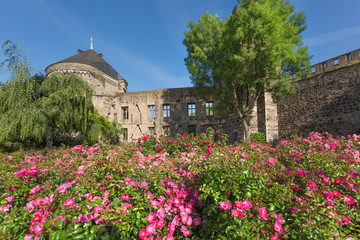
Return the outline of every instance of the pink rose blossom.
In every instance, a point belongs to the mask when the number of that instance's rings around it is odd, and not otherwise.
[[[247,199],[246,198],[243,202],[243,210],[248,210],[252,208],[253,207],[251,202]]]
[[[283,231],[282,227],[280,223],[276,222],[273,227],[275,231],[281,234]]]
[[[267,163],[269,166],[272,166],[276,164],[276,160],[272,158],[268,158]]]
[[[149,213],[146,217],[146,218],[150,224],[153,223],[154,219],[155,221],[156,215],[155,214]]]
[[[186,237],[190,235],[190,233],[188,229],[187,230],[186,226],[183,225],[180,229],[180,230],[183,234],[184,237]]]
[[[344,198],[344,202],[348,204],[349,205],[353,205],[354,203],[354,198],[350,196],[346,195],[344,195],[343,198]]]
[[[316,188],[317,186],[315,182],[311,180],[307,183],[307,186],[312,189]]]
[[[64,206],[69,207],[70,207],[74,206],[75,200],[73,199],[69,199],[69,198],[64,201]]]
[[[30,190],[30,194],[36,194],[40,189],[40,185],[38,185],[34,187]]]
[[[139,188],[144,189],[148,189],[148,184],[145,182],[141,182],[139,186]]]
[[[11,196],[5,197],[5,200],[8,202],[6,203],[10,203],[14,200],[15,196],[13,195]]]
[[[32,210],[35,208],[34,202],[32,201],[31,201],[27,203],[26,207],[27,211],[31,211]]]
[[[228,202],[221,202],[220,205],[220,210],[228,210],[232,208],[231,204]]]
[[[199,226],[201,223],[201,218],[199,217],[194,219],[194,224],[195,226]]]
[[[140,230],[139,235],[140,239],[145,239],[147,235],[146,229],[144,228]]]
[[[147,234],[156,235],[156,230],[155,225],[151,224],[146,227],[146,232]]]

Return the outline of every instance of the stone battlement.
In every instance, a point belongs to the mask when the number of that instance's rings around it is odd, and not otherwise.
[[[316,64],[311,66],[304,70],[309,72],[308,73],[308,77],[314,77],[315,75],[324,74],[322,73],[333,71],[338,69],[344,67],[360,62],[360,49],[358,49],[341,55]],[[302,78],[295,74],[294,74],[291,79],[292,80],[297,81],[302,80]]]

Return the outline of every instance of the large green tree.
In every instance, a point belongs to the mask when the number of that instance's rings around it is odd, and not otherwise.
[[[288,78],[308,66],[310,57],[307,51],[307,47],[303,46],[301,33],[305,30],[305,15],[301,12],[295,12],[295,7],[287,1],[281,0],[239,0],[237,5],[227,19],[223,21],[216,15],[212,16],[208,13],[203,14],[197,23],[190,20],[188,24],[189,30],[185,32],[185,38],[183,42],[187,49],[188,55],[185,62],[195,88],[200,96],[205,100],[212,99],[216,100],[217,108],[227,113],[236,111],[241,120],[246,140],[250,140],[249,117],[254,108],[256,102],[265,91],[271,92],[274,100],[279,101],[283,95],[295,92],[293,85]]]
[[[31,70],[27,62],[27,59],[20,46],[9,41],[2,45],[6,59],[0,65],[10,73],[10,79],[3,84],[0,88],[0,142],[9,141],[23,141],[28,140],[47,143],[47,147],[52,147],[54,137],[56,133],[66,133],[70,134],[76,132],[80,133],[86,136],[89,133],[92,122],[89,116],[94,112],[94,107],[92,103],[93,90],[86,82],[76,75],[57,75],[55,74],[45,78],[38,75],[31,77]]]

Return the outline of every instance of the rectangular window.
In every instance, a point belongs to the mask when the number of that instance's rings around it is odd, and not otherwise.
[[[352,60],[352,58],[351,54],[348,54],[347,56],[347,60],[350,61]]]
[[[163,104],[163,114],[164,118],[166,118],[170,117],[170,105],[169,104],[165,104],[164,106]]]
[[[189,117],[193,117],[196,116],[196,105],[191,103],[192,104],[188,104],[188,115]]]
[[[208,102],[205,104],[206,108],[206,116],[214,116],[214,109],[213,102]]]
[[[155,127],[149,127],[149,134],[153,136],[155,136]]]
[[[188,128],[188,133],[191,134],[196,134],[196,125],[189,125]]]
[[[122,110],[123,120],[125,120],[129,119],[129,112],[128,107],[122,107]]]
[[[333,60],[335,61],[334,62],[333,61],[334,65],[338,65],[339,63],[339,59],[338,58]]]
[[[163,127],[164,133],[165,136],[170,136],[170,126],[165,126]]]
[[[153,105],[148,106],[149,108],[149,115],[150,113],[149,118],[151,119],[155,119],[155,106]]]
[[[123,128],[123,139],[126,140],[128,139],[128,129],[127,128]]]

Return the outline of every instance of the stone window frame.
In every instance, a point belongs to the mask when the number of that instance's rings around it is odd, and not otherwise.
[[[205,105],[205,112],[206,116],[207,116],[211,117],[214,116],[214,103],[212,102],[206,102]]]
[[[155,119],[156,114],[155,109],[155,105],[148,105],[149,111],[149,118],[151,119]]]
[[[195,117],[196,115],[196,104],[194,103],[188,103],[187,107],[188,113],[188,117]]]
[[[129,118],[129,109],[126,105],[125,107],[122,107],[122,114],[123,120],[128,120]]]
[[[155,132],[155,127],[149,127],[149,135],[155,136],[156,135]]]
[[[127,128],[123,128],[123,138],[124,140],[128,140],[128,129]]]
[[[165,118],[169,118],[170,116],[170,108],[171,110],[170,104],[163,104],[163,117]]]
[[[165,126],[163,127],[164,135],[165,136],[170,136],[171,131],[170,126]]]

